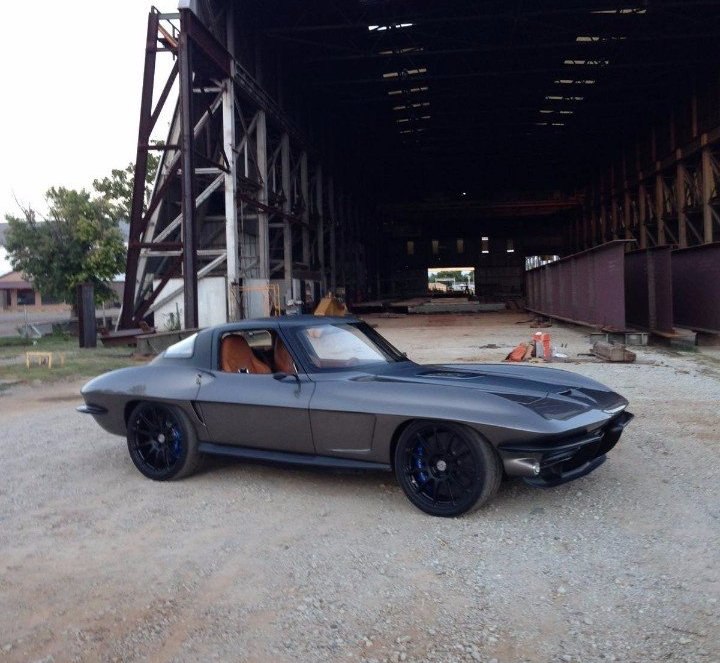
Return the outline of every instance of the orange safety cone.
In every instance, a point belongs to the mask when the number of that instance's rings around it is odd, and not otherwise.
[[[545,361],[552,361],[552,351],[550,343],[550,333],[542,333],[542,339],[543,353]]]

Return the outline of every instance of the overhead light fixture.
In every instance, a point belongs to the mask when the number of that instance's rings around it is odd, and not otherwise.
[[[409,47],[389,49],[382,50],[378,52],[378,55],[396,55],[412,53],[418,53],[424,51],[424,47],[420,47],[412,46],[414,47]]]
[[[587,43],[591,42],[594,43],[612,41],[621,41],[626,40],[626,36],[592,36],[585,35],[576,37],[576,42],[581,43]]]
[[[591,14],[611,14],[624,15],[637,14],[639,15],[646,14],[647,10],[646,8],[638,7],[636,8],[623,8],[615,9],[593,10],[590,11]]]
[[[584,96],[574,96],[552,95],[546,95],[544,100],[557,101],[580,101],[584,100]]]
[[[400,24],[382,25],[369,25],[368,28],[369,31],[375,31],[379,32],[384,31],[395,29],[400,29],[409,27],[413,26],[413,23],[398,23]]]
[[[605,66],[609,65],[609,60],[605,59],[592,60],[576,59],[565,59],[564,62],[565,65],[576,66]]]
[[[427,69],[425,68],[418,68],[414,69],[409,69],[403,70],[399,72],[389,72],[381,74],[385,80],[386,79],[397,78],[406,75],[411,76],[426,73]]]
[[[596,81],[591,79],[580,79],[582,80],[574,79],[559,79],[554,81],[556,85],[557,84],[570,85],[570,84],[579,85],[592,85],[596,83]]]
[[[401,89],[389,90],[387,95],[397,95],[405,93],[415,93],[427,91],[429,88],[426,86],[420,86],[422,87],[417,87]]]
[[[409,108],[414,108],[429,107],[431,103],[426,101],[424,102],[418,102],[410,104],[405,104],[393,106],[393,110],[397,111],[411,109]]]

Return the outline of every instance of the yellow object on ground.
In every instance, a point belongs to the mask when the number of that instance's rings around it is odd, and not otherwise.
[[[47,365],[51,370],[53,361],[53,352],[26,352],[26,366],[29,370],[31,363],[36,363],[39,365]],[[64,366],[65,362],[65,353],[58,353],[61,366]]]
[[[337,298],[332,295],[332,293],[328,293],[325,297],[323,297],[314,311],[314,315],[319,316],[342,316],[346,315],[348,311],[346,305]]]

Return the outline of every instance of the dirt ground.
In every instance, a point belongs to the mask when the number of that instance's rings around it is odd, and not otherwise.
[[[131,464],[123,439],[105,434],[91,418],[75,413],[81,382],[15,387],[0,393],[0,661],[482,661],[487,662],[720,661],[720,416],[720,355],[638,348],[638,362],[626,365],[596,363],[577,354],[588,351],[586,331],[558,325],[549,330],[554,345],[575,360],[557,367],[580,372],[610,385],[629,399],[636,417],[606,463],[590,476],[554,489],[533,489],[519,480],[504,483],[494,501],[461,519],[431,518],[410,505],[390,474],[321,471],[214,460],[200,473],[181,482],[155,483],[142,477]],[[371,317],[381,332],[418,362],[496,362],[533,331],[523,314],[482,314],[462,316]]]

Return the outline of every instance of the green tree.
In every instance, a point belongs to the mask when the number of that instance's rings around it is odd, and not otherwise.
[[[71,302],[75,302],[75,287],[82,282],[93,282],[97,301],[103,301],[111,296],[109,281],[124,269],[126,250],[111,203],[102,197],[93,197],[85,189],[80,191],[59,187],[49,189],[46,198],[49,211],[46,219],[40,219],[33,209],[23,209],[23,217],[6,216],[9,225],[6,237],[6,248],[13,268],[24,274],[42,294]]]
[[[118,220],[130,220],[134,177],[134,165],[131,163],[123,169],[113,169],[110,176],[93,180],[93,188],[107,203],[111,214]],[[147,173],[145,187],[145,196],[143,206],[144,211],[147,207],[151,191],[152,184],[155,178],[160,158],[152,154],[148,154]]]

